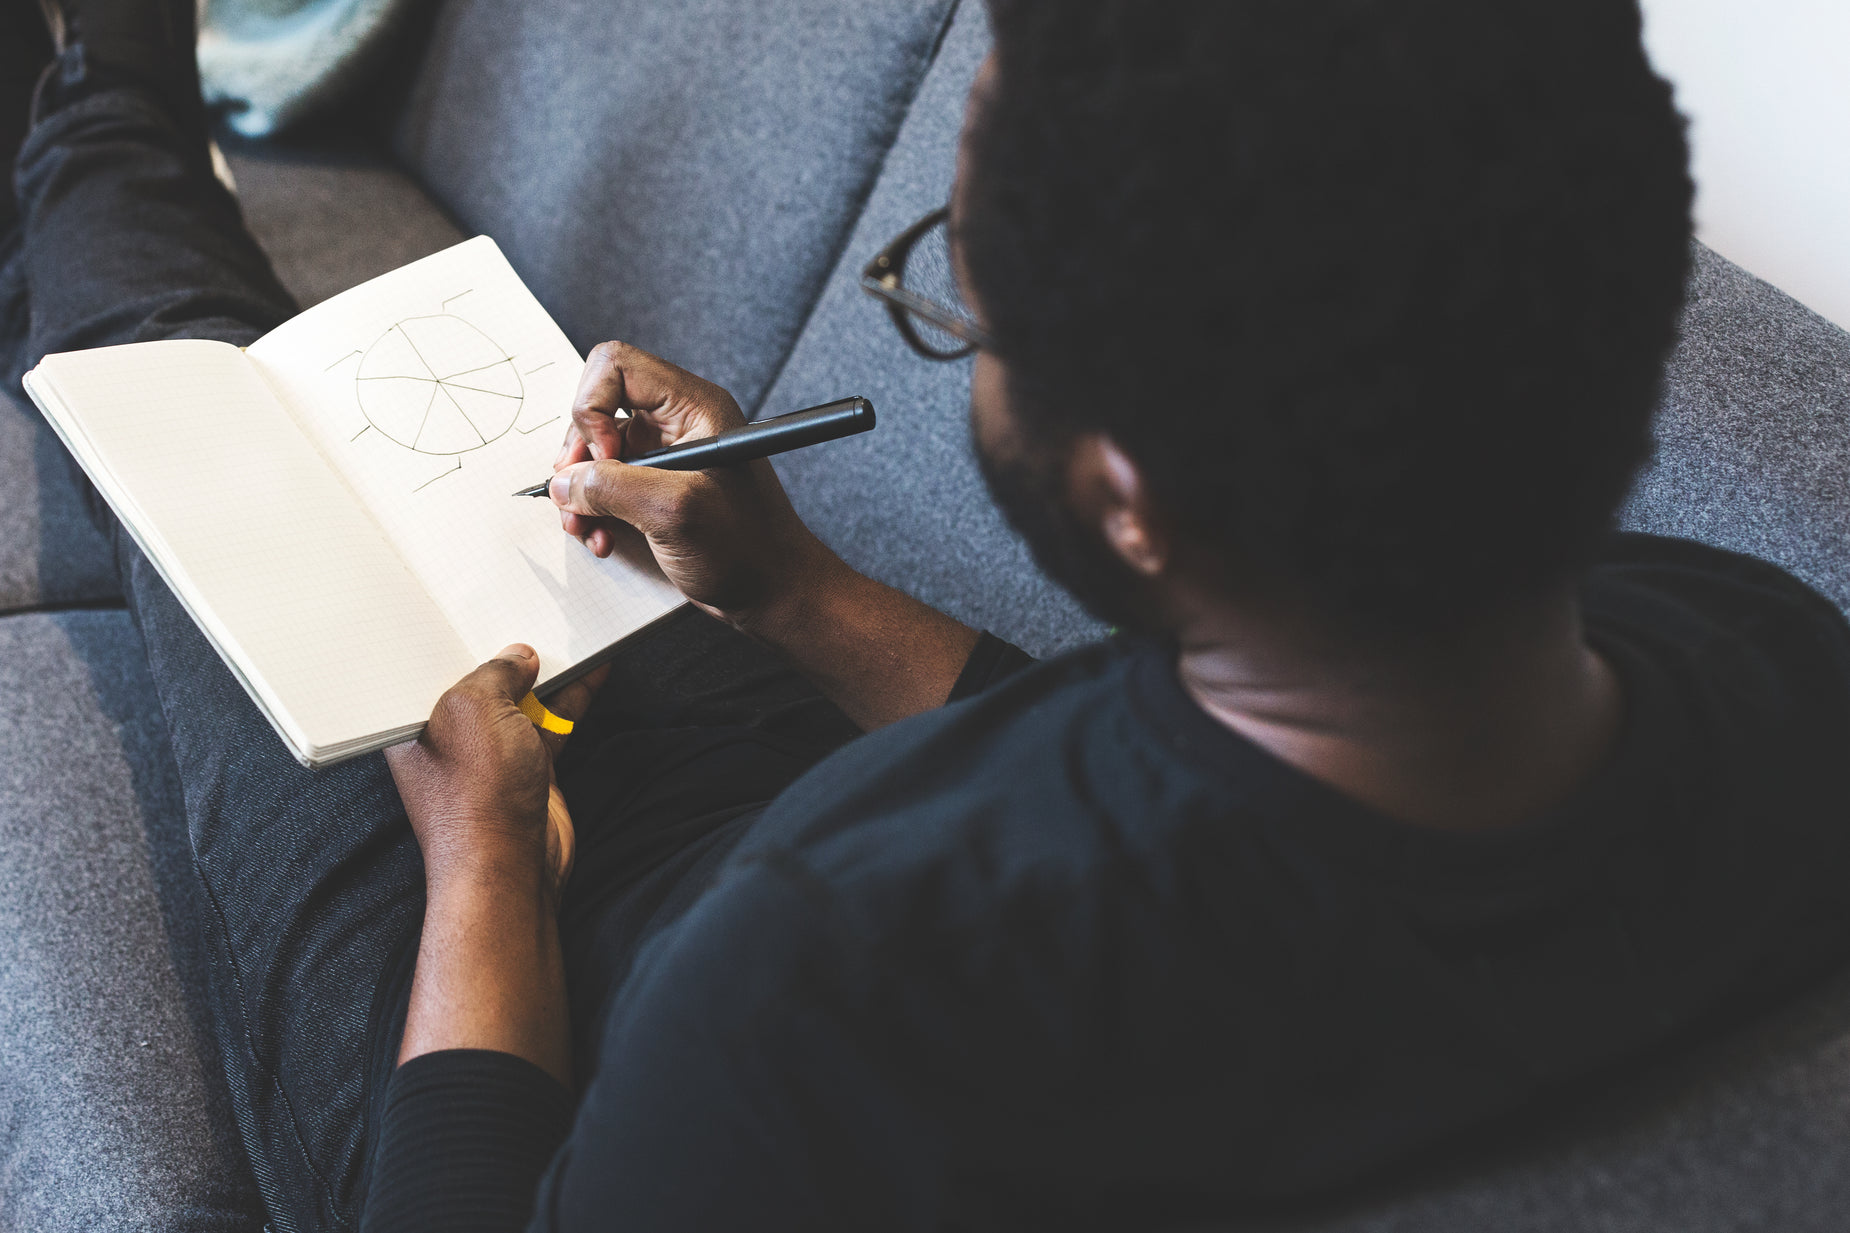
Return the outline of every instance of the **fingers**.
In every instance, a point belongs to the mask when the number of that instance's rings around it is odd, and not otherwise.
[[[608,678],[610,671],[609,664],[603,664],[559,690],[549,701],[548,705],[556,714],[575,721],[583,717],[588,710],[592,700]]]
[[[515,707],[536,682],[539,664],[536,651],[524,644],[512,644],[465,676],[440,698],[421,738],[388,748],[385,756],[402,793],[408,782],[428,772],[433,741],[447,734],[473,729],[485,715],[483,705]]]
[[[583,372],[572,407],[574,430],[583,443],[586,457],[597,460],[622,457],[625,443],[642,450],[693,435],[706,435],[744,422],[736,403],[725,390],[647,352],[615,340],[594,347]],[[563,466],[579,459],[570,436],[557,464]],[[641,428],[641,441],[632,439],[631,428]],[[634,420],[617,419],[622,412],[632,413]]]
[[[574,462],[590,460],[591,456],[590,449],[583,436],[574,423],[567,431],[560,450],[553,464],[555,471]]]
[[[547,816],[546,859],[555,895],[561,891],[569,878],[575,863],[575,828],[561,790],[555,782],[549,789]]]
[[[546,707],[560,717],[576,722],[586,714],[595,695],[609,675],[609,666],[605,664],[559,690],[546,700]],[[543,730],[539,733],[551,756],[556,757],[569,735]]]
[[[680,523],[689,495],[703,480],[698,474],[637,467],[613,460],[573,464],[555,474],[548,491],[555,504],[568,513],[593,518],[617,518],[650,536]],[[608,539],[605,528],[591,528],[587,544],[601,536]]]
[[[617,340],[596,345],[588,358],[574,404],[609,416],[621,411],[644,412],[661,410],[675,400],[697,397],[698,387],[716,388],[683,369],[648,352]]]
[[[606,351],[607,344],[593,350],[582,373],[572,407],[573,432],[589,458],[599,459],[620,457],[622,448],[623,432],[622,422],[616,418],[619,412],[626,411],[627,389],[623,371]],[[571,462],[578,449],[562,451],[561,458]],[[568,435],[567,446],[573,445]]]
[[[566,533],[581,542],[598,557],[607,557],[615,548],[616,536],[622,530],[611,520],[576,514],[561,510],[561,524]]]
[[[503,698],[515,704],[530,691],[537,678],[539,663],[537,653],[526,644],[513,644],[505,648],[465,677],[455,688],[480,696]]]
[[[600,559],[617,552],[633,527],[652,537],[679,528],[706,481],[694,476],[621,466],[619,459],[692,437],[710,436],[745,423],[736,401],[725,390],[651,354],[620,342],[607,342],[594,348],[587,362],[573,403],[573,424],[554,463],[553,500],[560,509],[563,528]]]

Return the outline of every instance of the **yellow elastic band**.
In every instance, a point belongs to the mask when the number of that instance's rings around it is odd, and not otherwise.
[[[573,732],[574,723],[551,712],[533,693],[529,692],[520,701],[518,706],[523,715],[542,730],[563,735]]]

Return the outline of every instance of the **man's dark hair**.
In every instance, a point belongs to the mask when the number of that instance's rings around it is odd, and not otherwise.
[[[1224,554],[1235,571],[1289,586],[1355,629],[1432,629],[1560,584],[1587,562],[1650,447],[1649,422],[1688,272],[1691,192],[1682,119],[1642,52],[1636,0],[990,0],[997,73],[975,114],[957,235],[965,266],[1008,374],[1011,408],[1028,438],[1058,445],[1076,432],[1104,431],[1134,458],[1189,533]]]

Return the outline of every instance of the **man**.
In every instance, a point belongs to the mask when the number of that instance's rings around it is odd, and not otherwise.
[[[1687,262],[1689,190],[1680,122],[1643,56],[1630,0],[1365,4],[990,0],[997,52],[972,98],[950,224],[965,304],[907,301],[923,321],[976,346],[972,436],[994,492],[1051,573],[1127,634],[1044,666],[846,568],[799,523],[767,466],[682,475],[621,467],[613,458],[739,421],[724,390],[619,343],[593,353],[553,488],[566,530],[602,555],[621,521],[638,528],[698,614],[619,662],[557,760],[515,708],[536,666],[514,646],[447,693],[422,740],[374,761],[311,777],[290,768],[238,695],[131,548],[121,554],[172,732],[223,967],[212,1004],[247,1145],[279,1227],[486,1228],[1140,1227],[1219,1219],[1344,1184],[1782,996],[1842,957],[1850,940],[1841,748],[1850,730],[1850,638],[1830,605],[1772,567],[1689,544],[1608,535],[1639,461]],[[192,331],[246,339],[289,309],[207,172],[177,11],[63,0],[64,44],[19,159],[23,283],[34,323],[22,353]],[[555,777],[575,823],[576,869],[547,814]],[[88,244],[87,288],[66,274]]]

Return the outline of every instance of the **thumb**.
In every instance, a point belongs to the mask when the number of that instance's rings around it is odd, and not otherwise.
[[[686,492],[698,482],[694,474],[640,467],[613,460],[578,463],[558,471],[549,483],[549,496],[561,509],[576,514],[620,519],[649,535],[671,526]]]
[[[516,703],[531,690],[537,678],[539,663],[537,653],[526,644],[511,644],[474,670],[463,682],[472,692],[504,698],[511,703]]]

